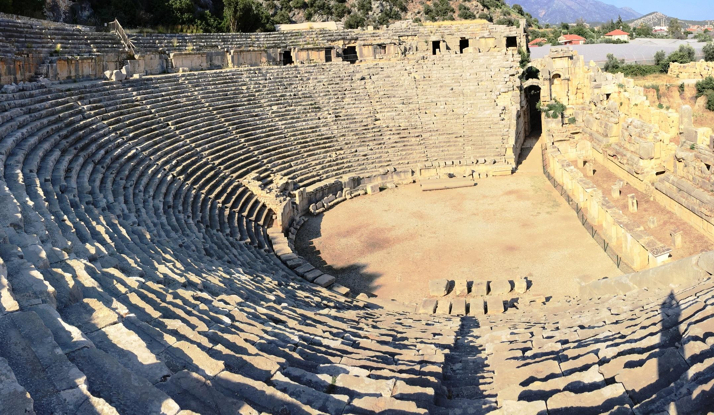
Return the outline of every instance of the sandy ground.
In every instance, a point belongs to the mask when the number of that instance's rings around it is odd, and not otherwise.
[[[575,213],[552,187],[542,174],[539,143],[513,176],[482,179],[474,187],[430,192],[422,192],[418,183],[346,201],[324,214],[310,219],[300,230],[297,237],[297,251],[315,266],[337,278],[339,283],[357,292],[364,292],[408,303],[416,302],[428,296],[428,280],[441,278],[488,281],[514,278],[531,273],[531,294],[551,296],[577,295],[578,279],[586,282],[621,273],[579,222]]]

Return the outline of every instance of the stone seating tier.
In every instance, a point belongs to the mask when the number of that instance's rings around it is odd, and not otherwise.
[[[490,150],[500,158],[509,144],[508,114],[494,109],[497,92],[516,84],[507,73],[496,81],[456,58],[445,66],[464,64],[441,81],[426,76],[429,60],[404,68],[414,86],[393,82],[388,65],[336,65],[321,77],[316,67],[247,69],[73,85],[23,85],[13,94],[0,94],[0,334],[0,407],[14,413],[263,413],[469,413],[497,409],[521,413],[578,409],[578,413],[600,413],[617,408],[655,414],[674,402],[682,413],[704,410],[712,398],[711,341],[712,257],[706,253],[691,260],[685,270],[695,270],[697,285],[668,295],[669,286],[548,305],[542,308],[476,318],[416,314],[395,303],[354,299],[305,281],[276,255],[266,235],[274,214],[242,180],[256,176],[268,185],[285,172],[303,185],[359,170],[486,157]],[[463,72],[467,82],[456,83],[456,74]],[[329,77],[348,80],[341,84],[327,81]],[[680,267],[664,271],[679,276]]]

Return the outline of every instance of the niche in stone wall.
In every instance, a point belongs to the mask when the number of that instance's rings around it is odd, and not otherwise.
[[[352,65],[354,62],[355,64],[358,59],[357,51],[356,46],[348,46],[343,49],[343,61],[349,61]]]
[[[463,38],[461,38],[459,42],[459,51],[462,55],[463,54],[465,49],[469,48],[469,39]]]
[[[436,54],[441,52],[441,41],[432,41],[432,55],[436,55]]]
[[[506,37],[506,48],[517,48],[518,46],[517,37],[513,36],[508,36],[510,37]]]
[[[289,65],[294,63],[293,61],[292,54],[290,50],[285,50],[287,51],[283,51],[282,57],[282,61],[283,65]]]
[[[324,54],[325,62],[328,63],[332,62],[332,48],[325,48]]]

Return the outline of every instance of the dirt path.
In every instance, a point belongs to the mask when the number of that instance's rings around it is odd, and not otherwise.
[[[347,201],[322,215],[310,219],[297,234],[297,250],[316,266],[338,278],[338,282],[357,292],[373,293],[383,298],[393,298],[403,302],[415,302],[427,296],[428,280],[440,278],[478,280],[510,279],[532,273],[532,293],[557,296],[577,294],[577,278],[585,282],[608,276],[615,276],[621,273],[580,224],[576,216],[542,174],[539,144],[513,176],[488,178],[478,181],[475,187],[422,193],[418,183]]]

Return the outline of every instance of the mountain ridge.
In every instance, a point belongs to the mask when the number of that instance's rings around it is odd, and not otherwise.
[[[596,0],[505,0],[509,5],[518,4],[522,6],[524,10],[543,23],[557,24],[558,23],[573,23],[582,18],[587,22],[602,22],[611,20],[617,20],[619,16],[624,20],[632,20],[642,17],[642,14],[628,7],[622,8]]]

